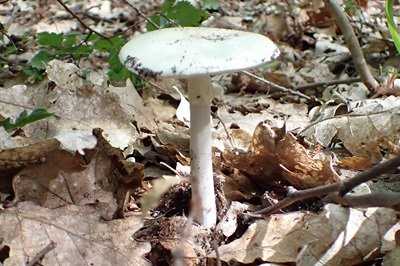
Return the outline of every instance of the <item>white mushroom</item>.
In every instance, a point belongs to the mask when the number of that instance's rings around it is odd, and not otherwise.
[[[277,57],[279,53],[277,46],[268,38],[259,34],[225,29],[186,27],[181,28],[170,28],[153,31],[136,37],[123,46],[120,52],[120,59],[128,69],[138,74],[155,77],[166,77],[185,78],[188,82],[188,92],[191,112],[190,125],[191,171],[192,201],[192,210],[195,220],[206,227],[214,227],[216,220],[216,207],[214,191],[212,164],[210,105],[213,97],[210,75],[239,71],[259,66]]]

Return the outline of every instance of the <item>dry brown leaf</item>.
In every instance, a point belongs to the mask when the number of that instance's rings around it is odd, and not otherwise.
[[[0,235],[3,240],[3,245],[9,248],[9,255],[3,262],[3,266],[18,265],[24,265],[40,252],[47,245],[52,241],[57,245],[54,249],[46,253],[41,261],[41,265],[102,265],[106,266],[117,265],[150,265],[143,257],[150,248],[150,244],[145,242],[135,242],[131,235],[143,225],[140,216],[132,216],[128,218],[106,222],[102,220],[98,211],[93,206],[81,206],[71,205],[52,210],[38,206],[31,202],[22,202],[16,206],[0,212]]]
[[[229,150],[224,150],[223,157],[228,166],[239,169],[242,172],[249,176],[256,182],[264,187],[277,186],[281,181],[272,175],[279,170],[278,159],[278,153],[276,145],[276,141],[280,138],[278,135],[279,131],[276,131],[269,126],[262,123],[259,123],[254,132],[251,144],[249,150],[241,150],[237,149]]]
[[[177,249],[183,250],[182,251],[182,256],[183,262],[185,266],[194,266],[199,265],[199,260],[197,257],[196,251],[190,243],[180,241],[179,239],[166,239],[160,241],[160,245],[161,245],[163,249],[172,254],[177,251]],[[171,261],[176,261],[175,260],[171,258]],[[153,249],[153,253],[157,253],[154,251]],[[176,258],[176,254],[175,257]]]
[[[373,163],[370,158],[365,158],[354,156],[350,157],[346,157],[339,159],[341,160],[337,163],[339,167],[344,168],[348,168],[358,170],[365,170],[373,166]]]
[[[328,203],[321,214],[315,214],[307,212],[297,212],[273,215],[265,220],[259,220],[249,226],[246,232],[238,239],[219,248],[220,259],[225,262],[236,261],[243,263],[253,263],[257,258],[267,262],[280,263],[295,263],[300,266],[317,265],[333,266],[338,265],[353,265],[374,259],[378,255],[375,251],[387,252],[395,247],[394,234],[400,228],[400,224],[395,211],[387,208],[370,208],[366,210],[350,209]],[[211,257],[216,257],[214,252]]]
[[[260,123],[254,132],[250,150],[225,150],[223,157],[227,165],[237,169],[247,175],[254,181],[261,185],[265,188],[273,186],[281,186],[282,176],[293,186],[299,189],[314,187],[339,181],[339,175],[333,169],[329,157],[323,161],[311,158],[303,146],[297,142],[296,138],[290,133],[286,132],[284,128],[271,127],[268,125]]]
[[[299,189],[305,189],[333,183],[339,181],[339,176],[332,167],[331,157],[327,157],[323,160],[314,159],[309,156],[306,150],[302,145],[298,143],[296,138],[288,131],[283,139],[278,142],[277,146],[279,162],[283,171],[282,173],[285,178],[290,184]]]
[[[331,27],[333,23],[334,26],[333,20],[329,12],[326,8],[327,7],[322,7],[316,10],[311,10],[307,11],[307,14],[310,19],[309,19],[308,23],[309,25],[321,28]]]
[[[119,149],[115,148],[104,138],[102,129],[97,128],[92,131],[97,140],[97,150],[105,153],[111,160],[113,164],[117,171],[111,171],[117,175],[118,180],[123,182],[125,185],[129,185],[130,189],[131,188],[143,187],[144,171],[144,166],[143,164],[130,161],[126,160],[123,152]]]
[[[112,162],[104,153],[98,152],[87,167],[81,166],[79,159],[73,155],[63,150],[56,150],[48,155],[46,162],[42,164],[25,168],[13,178],[13,185],[17,201],[32,201],[44,207],[51,208],[56,208],[70,204],[82,205],[91,204],[96,204],[100,207],[105,207],[103,215],[108,219],[112,218],[117,207],[113,194],[117,190],[116,183],[113,179],[112,168]]]
[[[374,163],[379,162],[382,158],[382,151],[392,154],[400,154],[400,149],[398,142],[400,138],[399,134],[400,124],[399,122],[400,98],[391,96],[385,99],[380,99],[366,100],[352,103],[352,113],[335,116],[326,116],[323,112],[321,115],[322,119],[315,122],[302,131],[301,135],[305,136],[315,142],[320,144],[325,147],[329,145],[334,137],[342,141],[347,150],[356,156],[370,159]],[[335,113],[329,112],[330,115]]]
[[[181,126],[176,124],[174,125],[170,123],[160,122],[156,131],[157,141],[152,140],[158,146],[164,144],[168,144],[172,145],[181,151],[188,151],[190,145],[189,128]]]

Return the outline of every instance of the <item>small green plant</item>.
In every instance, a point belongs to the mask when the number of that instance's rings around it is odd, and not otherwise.
[[[121,64],[118,56],[120,48],[127,42],[119,36],[106,39],[96,34],[85,35],[77,33],[59,34],[55,33],[43,32],[36,35],[36,42],[39,47],[37,52],[33,57],[30,62],[13,66],[6,58],[11,54],[19,54],[18,46],[11,42],[6,45],[0,46],[0,73],[9,72],[21,71],[25,76],[31,80],[42,80],[45,76],[45,71],[47,63],[54,59],[79,61],[80,59],[89,57],[93,52],[99,52],[107,54],[108,58],[108,75],[111,82],[116,82],[123,81],[129,78],[137,88],[143,87],[144,83],[142,79],[129,71]],[[154,14],[149,18],[160,28],[175,26],[199,26],[201,22],[205,20],[209,17],[208,10],[216,10],[219,6],[219,0],[203,0],[200,7],[196,7],[185,1],[165,0],[161,6],[160,11]],[[23,36],[20,45],[24,45],[32,41],[32,37]],[[156,29],[151,23],[147,23],[146,27],[150,31]],[[0,23],[0,32],[6,33],[4,26]]]
[[[160,7],[160,11],[152,15],[150,18],[159,28],[171,27],[180,26],[199,26],[201,22],[207,19],[209,15],[206,9],[215,9],[219,7],[218,1],[214,0],[207,0],[203,1],[202,7],[196,7],[186,1],[165,0]],[[147,30],[151,31],[156,29],[153,24],[148,22],[146,25]]]
[[[108,71],[108,75],[111,81],[124,81],[129,78],[135,86],[139,88],[144,85],[143,80],[136,75],[127,70],[124,65],[120,62],[119,57],[119,52],[121,48],[127,41],[119,36],[115,36],[109,39],[102,38],[97,35],[93,35],[92,39],[93,43],[93,49],[100,52],[104,52],[108,53],[108,64],[109,68]]]
[[[4,127],[4,129],[8,132],[12,131],[16,129],[21,128],[26,125],[33,122],[47,118],[53,115],[53,113],[49,113],[47,110],[43,109],[34,109],[28,116],[28,112],[25,110],[16,118],[14,122],[12,122],[10,118],[7,118],[0,121],[0,126]]]
[[[93,49],[83,40],[81,40],[82,36],[74,33],[68,34],[60,34],[44,32],[38,34],[37,38],[37,42],[39,45],[39,50],[31,60],[30,64],[23,69],[23,71],[26,75],[36,79],[42,80],[44,76],[45,69],[48,62],[54,59],[62,59],[60,60],[71,58],[75,60],[78,60],[83,57],[88,57],[92,53]]]
[[[397,27],[394,21],[394,15],[393,4],[393,0],[386,0],[386,6],[385,10],[387,19],[388,28],[396,48],[397,51],[400,55],[400,36],[397,30]]]
[[[120,62],[118,56],[119,49],[127,42],[122,37],[116,36],[106,39],[96,34],[86,35],[76,33],[60,34],[44,32],[36,35],[36,42],[39,47],[37,52],[30,61],[21,66],[15,66],[13,70],[18,69],[30,80],[40,80],[44,79],[46,66],[50,60],[57,59],[65,61],[71,60],[78,62],[80,59],[89,57],[94,52],[106,53],[108,59],[108,71],[109,79],[113,82],[123,81],[129,78],[137,88],[143,86],[143,81],[137,76],[128,71]],[[23,46],[28,43],[29,37],[23,36],[21,41],[16,44],[10,42],[6,45],[0,46],[0,73],[9,71],[13,67],[11,62],[6,58],[12,54],[18,54],[18,46]]]

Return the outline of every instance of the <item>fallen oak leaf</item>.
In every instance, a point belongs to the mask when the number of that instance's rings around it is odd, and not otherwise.
[[[294,135],[287,131],[284,138],[278,142],[277,147],[279,161],[283,177],[292,185],[298,189],[302,189],[315,187],[336,182],[340,179],[339,176],[332,167],[332,161],[330,156],[328,156],[323,160],[312,159],[307,153],[306,149],[299,143]]]
[[[99,128],[93,129],[93,134],[96,138],[98,142],[96,148],[102,151],[110,157],[113,161],[117,170],[118,180],[123,182],[123,183],[128,185],[132,188],[143,187],[144,169],[144,164],[138,163],[131,161],[127,161],[121,150],[112,146],[102,135],[103,130]]]
[[[279,178],[279,174],[278,151],[276,145],[277,139],[280,139],[281,129],[274,128],[262,122],[257,125],[254,131],[250,147],[247,151],[241,149],[225,150],[222,157],[223,157],[225,163],[229,166],[237,169],[248,176],[254,181],[265,188],[273,186],[274,187],[280,187],[282,179]]]
[[[249,176],[252,180],[266,188],[277,187],[282,187],[287,182],[298,189],[314,187],[339,181],[339,176],[333,169],[331,160],[328,156],[325,160],[320,160],[311,158],[304,147],[298,142],[294,135],[286,131],[285,126],[281,128],[271,126],[265,123],[259,123],[254,131],[250,148],[246,151],[237,149],[231,150],[225,150],[223,156],[225,162],[228,166],[236,168],[243,173]]]

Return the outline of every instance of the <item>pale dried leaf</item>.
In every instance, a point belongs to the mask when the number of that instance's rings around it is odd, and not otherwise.
[[[126,82],[126,86],[122,87],[117,87],[111,86],[107,89],[119,96],[120,106],[121,104],[122,109],[128,113],[135,119],[136,123],[139,128],[145,128],[152,132],[156,129],[155,120],[155,115],[152,109],[145,105],[143,100],[130,80],[128,79]]]
[[[323,113],[322,114],[323,119],[312,124],[302,131],[301,135],[305,136],[313,141],[327,147],[330,143],[335,136],[342,141],[344,145],[353,155],[363,157],[371,158],[372,161],[380,161],[382,157],[381,150],[385,151],[392,154],[399,154],[399,147],[398,147],[400,123],[399,124],[400,104],[400,98],[392,96],[385,99],[366,100],[361,102],[355,102],[352,107],[352,113],[328,117],[336,112],[329,112],[329,116]]]
[[[92,134],[88,134],[84,132],[75,130],[68,132],[66,131],[59,135],[55,136],[56,139],[61,142],[63,148],[73,153],[77,151],[82,155],[84,155],[84,149],[92,149],[96,146],[97,142],[97,140]]]
[[[176,117],[181,121],[187,126],[189,125],[190,121],[190,104],[176,86],[173,86],[173,87],[177,92],[180,96],[180,102],[178,107],[176,111]]]
[[[387,266],[400,265],[400,246],[396,246],[396,248],[389,252],[383,259],[382,264],[383,266]]]
[[[233,201],[230,206],[222,220],[218,223],[217,228],[217,229],[221,230],[223,234],[225,237],[229,237],[233,235],[237,229],[238,225],[238,214],[243,213],[243,212],[248,210],[249,206],[246,204],[235,201]]]
[[[10,257],[3,262],[3,266],[16,265],[24,265],[52,241],[56,242],[56,247],[45,255],[41,262],[42,265],[127,265],[150,265],[142,256],[151,249],[149,243],[134,241],[132,235],[143,225],[140,216],[133,216],[123,219],[106,222],[102,220],[96,209],[92,207],[71,205],[53,210],[40,207],[30,202],[24,202],[0,213],[0,235],[3,239],[3,244],[10,248]]]
[[[84,205],[89,204],[97,205],[105,219],[111,219],[117,208],[116,200],[113,193],[117,190],[113,173],[112,160],[102,152],[97,152],[93,159],[87,167],[82,167],[78,159],[71,154],[63,150],[57,150],[49,154],[46,162],[42,164],[25,168],[14,178],[13,182],[17,199],[28,201],[32,201],[44,207],[51,208],[56,208],[70,204]]]
[[[244,263],[251,263],[258,258],[264,261],[279,263],[296,263],[296,265],[352,265],[363,262],[373,251],[382,249],[384,245],[394,242],[394,235],[387,233],[399,230],[400,224],[395,211],[387,208],[370,208],[365,211],[361,210],[345,208],[337,205],[328,204],[322,213],[317,215],[309,212],[297,212],[273,215],[265,220],[259,220],[251,225],[241,238],[220,247],[219,251],[221,260],[228,262],[232,260]],[[215,257],[215,252],[210,256]]]
[[[121,98],[115,94],[108,92],[106,88],[101,87],[90,84],[85,84],[84,80],[80,77],[77,67],[73,64],[69,64],[56,60],[52,60],[49,64],[47,71],[49,78],[55,82],[57,86],[47,95],[47,101],[54,103],[47,109],[61,117],[59,118],[50,118],[45,120],[42,130],[48,135],[52,136],[57,135],[76,129],[90,133],[93,128],[101,127],[104,131],[104,134],[113,146],[123,149],[132,143],[137,133],[131,122],[133,118],[131,114],[121,106]],[[30,130],[38,131],[38,127]]]

